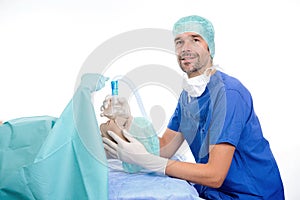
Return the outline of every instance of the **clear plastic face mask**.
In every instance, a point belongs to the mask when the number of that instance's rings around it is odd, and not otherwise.
[[[101,113],[100,116],[103,117],[107,117],[107,118],[115,120],[119,127],[123,129],[127,127],[130,120],[131,114],[129,106],[125,98],[120,97],[116,98],[111,97],[111,99],[108,95],[108,97],[106,97],[100,109]]]

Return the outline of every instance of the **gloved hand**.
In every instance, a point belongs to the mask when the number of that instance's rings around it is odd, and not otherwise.
[[[118,116],[120,117],[127,118],[131,117],[131,114],[129,105],[126,98],[117,96],[107,95],[104,101],[103,100],[103,104],[101,107],[101,112],[102,110],[101,116],[105,116],[109,118],[110,119],[114,119]]]
[[[123,134],[129,142],[125,141],[112,131],[108,131],[108,134],[113,138],[115,142],[112,141],[107,138],[103,138],[104,147],[108,155],[113,158],[117,158],[124,162],[139,165],[144,168],[157,173],[161,174],[165,174],[165,169],[169,160],[149,153],[143,145],[143,144],[134,138],[125,130],[123,130]]]
[[[91,73],[87,73],[83,75],[82,74],[81,80],[80,87],[84,87],[89,89],[90,92],[94,92],[99,90],[103,88],[105,84],[105,80],[106,81],[110,78],[102,76],[101,74]]]
[[[105,116],[107,118],[115,120],[115,121],[120,128],[121,129],[128,129],[130,126],[132,119],[132,118],[129,105],[126,98],[117,96],[114,96],[108,95],[103,102],[103,104],[101,107],[101,117]]]

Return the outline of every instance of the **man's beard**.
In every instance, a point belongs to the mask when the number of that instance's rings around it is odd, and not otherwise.
[[[198,53],[194,53],[188,52],[189,53],[184,53],[178,57],[178,61],[181,69],[182,69],[182,71],[188,74],[188,75],[193,73],[201,71],[201,70],[207,66],[209,60],[207,56],[206,58],[207,55],[204,54],[200,56]],[[183,63],[182,61],[186,59],[186,57],[192,57],[194,58],[193,62],[189,62]],[[184,66],[187,65],[186,67]]]
[[[188,65],[192,65],[192,66],[191,70],[189,66],[187,70],[187,67],[183,66],[186,65],[184,64],[180,61],[179,63],[180,67],[182,70],[184,72],[188,74],[189,74],[199,71],[205,67],[207,63],[206,61],[205,66],[203,62],[202,64],[199,57],[197,54],[197,58],[196,62],[192,63],[186,63],[187,66]]]

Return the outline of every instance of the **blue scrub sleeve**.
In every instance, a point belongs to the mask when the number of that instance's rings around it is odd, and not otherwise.
[[[181,114],[180,109],[181,111],[180,106],[180,104],[178,103],[176,108],[170,120],[169,121],[169,122],[167,127],[172,130],[174,131],[178,131],[179,130],[180,122],[180,118]]]

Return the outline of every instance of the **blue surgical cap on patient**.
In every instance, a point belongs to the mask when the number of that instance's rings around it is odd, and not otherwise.
[[[195,15],[190,15],[192,16],[187,16],[180,19],[174,24],[173,29],[173,33],[174,37],[179,34],[181,34],[187,32],[193,32],[199,34],[206,42],[208,46],[210,53],[210,54],[213,59],[215,52],[214,33],[214,29],[212,23],[208,20],[202,17]]]

